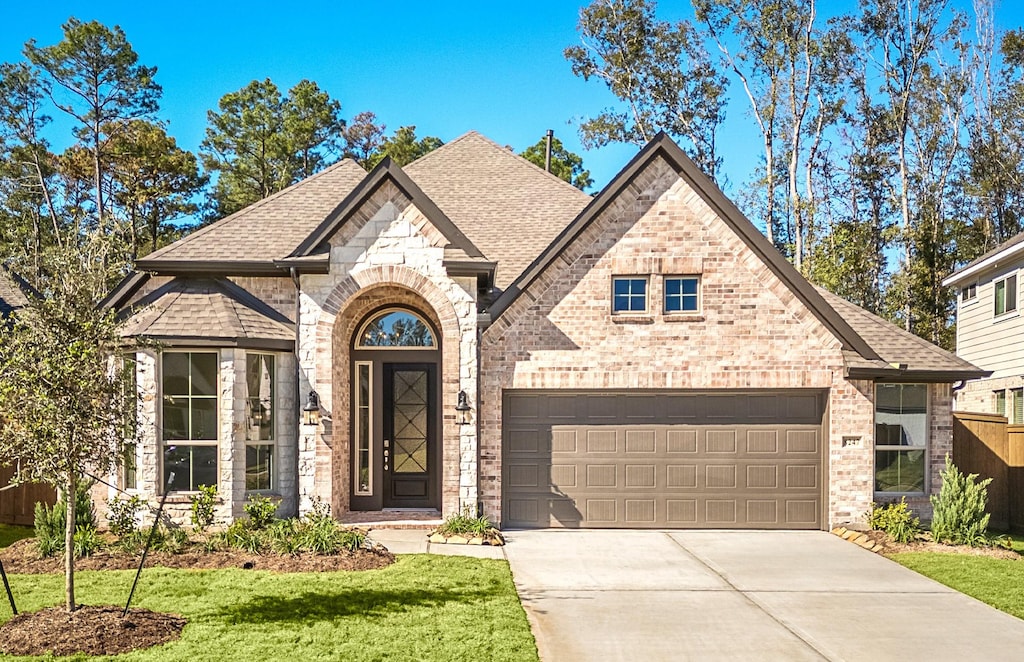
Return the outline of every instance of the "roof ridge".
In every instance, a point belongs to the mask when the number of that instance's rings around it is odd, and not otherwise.
[[[346,163],[351,163],[362,170],[361,166],[353,159],[343,158],[337,162],[283,189],[261,199],[209,224],[154,252],[143,256],[141,260],[159,259],[172,248],[176,249],[191,242],[194,238],[202,236],[215,227],[220,227],[237,220],[243,214],[262,207],[292,192],[301,186],[305,185],[322,176],[339,169]]]

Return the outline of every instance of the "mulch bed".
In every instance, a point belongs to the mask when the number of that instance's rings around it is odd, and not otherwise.
[[[872,542],[882,546],[878,553],[887,556],[898,553],[911,552],[930,552],[988,557],[1009,560],[1024,560],[1024,555],[1013,550],[998,546],[982,547],[972,547],[964,545],[953,545],[938,543],[924,537],[919,538],[907,543],[900,543],[895,541],[884,532],[877,530],[868,530],[860,532]]]
[[[162,552],[152,552],[147,556],[146,567],[160,567],[182,569],[218,569],[235,568],[265,570],[279,572],[317,572],[366,570],[383,568],[395,562],[395,556],[383,546],[376,545],[372,548],[332,555],[299,554],[295,555],[254,554],[232,549],[212,552],[199,550],[173,554]],[[6,572],[14,574],[46,574],[63,572],[63,555],[40,559],[35,539],[25,539],[16,542],[0,551],[0,555]],[[93,555],[75,560],[75,570],[124,570],[137,568],[140,556],[100,551]]]
[[[145,609],[133,609],[122,619],[122,608],[113,606],[82,606],[70,614],[59,606],[16,616],[0,627],[0,651],[13,655],[50,655],[61,656],[83,653],[90,655],[114,655],[141,648],[146,648],[179,639],[186,622],[181,616],[153,612]]]

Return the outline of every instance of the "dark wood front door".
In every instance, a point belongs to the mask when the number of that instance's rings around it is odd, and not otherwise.
[[[436,486],[439,467],[436,428],[436,364],[404,364],[384,363],[383,368],[383,504],[385,508],[422,508],[437,507]]]

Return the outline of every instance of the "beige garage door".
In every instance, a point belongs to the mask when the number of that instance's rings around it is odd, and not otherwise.
[[[509,527],[821,529],[823,518],[823,421],[826,393],[818,391],[724,392],[613,392],[506,391],[503,400],[503,527]]]

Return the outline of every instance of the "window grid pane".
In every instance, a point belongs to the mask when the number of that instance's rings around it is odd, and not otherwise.
[[[686,278],[666,278],[665,283],[665,312],[696,312],[698,308],[698,279],[694,277]]]
[[[272,441],[275,437],[275,414],[276,410],[275,377],[275,357],[271,355],[257,354],[248,354],[246,358],[247,417],[246,430],[246,439],[250,441]]]
[[[929,433],[928,406],[928,386],[923,384],[891,384],[876,386],[875,487],[876,492],[907,493],[925,493],[926,473],[926,461]]]
[[[613,312],[646,312],[646,290],[647,280],[643,278],[614,278],[613,283]]]
[[[273,467],[274,445],[268,444],[251,444],[246,446],[246,469],[245,474],[246,490],[268,490],[273,489],[274,482]]]
[[[218,355],[214,352],[169,352],[162,355],[163,406],[162,411],[162,437],[166,450],[163,463],[164,489],[194,491],[201,485],[217,485],[218,427],[217,387]],[[168,480],[173,472],[175,480],[168,487]],[[212,443],[200,445],[189,442],[207,441]]]

